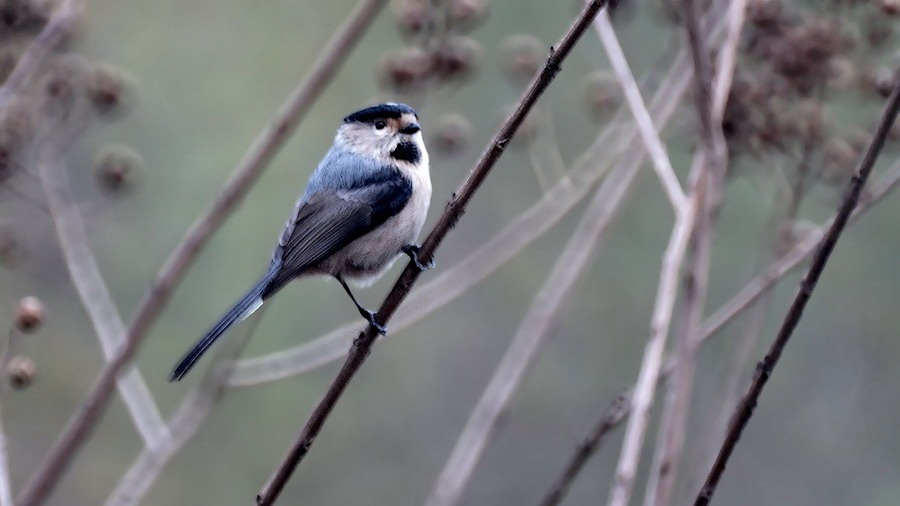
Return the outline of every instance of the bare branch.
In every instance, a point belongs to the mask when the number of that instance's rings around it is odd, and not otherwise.
[[[788,273],[813,251],[832,222],[833,218],[812,232],[800,243],[766,269],[726,304],[722,308],[727,317],[712,317],[707,319],[702,336],[703,342],[715,336],[726,324],[749,308],[756,299],[750,297],[755,294],[757,298],[771,289],[777,281]],[[598,436],[596,428],[587,439],[595,442],[588,446],[579,446],[562,475],[557,480],[541,504],[545,506],[551,506],[559,503],[583,466],[599,448],[605,436],[619,425],[630,415],[632,391],[622,393],[617,399],[624,399],[621,413],[615,402],[602,416],[596,426],[604,429]],[[900,163],[896,163],[877,183],[871,185],[870,189],[861,200],[859,206],[851,217],[853,221],[883,199],[900,185]],[[668,357],[658,379],[657,386],[671,375],[675,367],[675,357]]]
[[[662,359],[676,297],[680,268],[699,207],[704,190],[703,177],[697,177],[691,191],[691,204],[685,212],[678,215],[663,258],[659,284],[650,327],[650,336],[646,345],[638,378],[635,386],[631,412],[608,504],[612,506],[625,506],[629,502],[651,407],[657,382],[663,362]]]
[[[803,260],[812,253],[825,235],[826,230],[834,224],[835,216],[810,233],[779,258],[770,264],[750,282],[709,317],[704,324],[702,334],[703,341],[709,339],[721,330],[761,297],[775,286],[776,282],[798,267]],[[858,207],[850,218],[854,220],[892,192],[900,183],[900,163],[898,163],[884,176],[877,182],[871,185],[870,189],[861,199]]]
[[[59,479],[102,415],[111,398],[117,375],[126,368],[155,320],[166,305],[175,287],[207,241],[234,209],[334,75],[387,0],[361,0],[323,50],[317,62],[252,146],[209,210],[194,223],[163,265],[149,291],[140,305],[128,331],[124,345],[118,348],[113,359],[108,362],[83,403],[70,419],[42,464],[26,486],[19,499],[20,506],[35,506],[43,502],[55,487]]]
[[[798,291],[775,338],[766,355],[758,365],[752,384],[736,409],[720,451],[695,502],[697,506],[708,505],[724,471],[727,463],[746,425],[751,417],[762,391],[797,325],[836,244],[847,224],[859,200],[864,186],[877,160],[900,109],[900,72],[894,74],[895,85],[881,120],[865,155],[859,164],[845,191],[844,197],[833,222],[823,238],[801,283]]]
[[[639,89],[618,40],[607,12],[602,12],[594,22],[594,27],[597,32],[618,81],[623,91],[627,103],[637,123],[640,134],[652,161],[658,178],[676,214],[680,214],[686,211],[687,199],[675,173],[665,147],[645,105]]]
[[[685,438],[696,367],[696,355],[700,342],[699,334],[703,321],[707,298],[714,227],[725,182],[725,174],[728,162],[722,126],[722,118],[732,81],[746,4],[743,0],[732,1],[728,12],[729,28],[721,56],[715,84],[706,82],[706,72],[708,51],[700,37],[698,16],[691,1],[686,2],[686,17],[694,19],[686,22],[693,57],[698,96],[709,98],[709,102],[697,101],[698,115],[709,119],[701,119],[701,124],[708,121],[711,131],[701,131],[706,137],[701,143],[696,155],[696,164],[708,166],[696,169],[705,175],[706,190],[694,228],[688,263],[684,276],[683,331],[676,344],[676,359],[673,375],[669,382],[658,432],[658,438],[644,499],[645,506],[667,506],[672,503],[676,479]],[[712,87],[716,89],[716,96],[706,95]]]
[[[583,467],[604,441],[606,436],[627,418],[631,409],[631,391],[620,395],[612,402],[589,435],[577,448],[571,459],[540,503],[540,506],[554,506],[560,503],[567,493],[571,484],[581,471]]]
[[[105,359],[109,361],[124,340],[125,326],[95,260],[79,209],[70,192],[70,183],[60,156],[51,146],[45,146],[39,155],[38,168],[40,179],[66,264],[73,284],[98,336]],[[129,367],[120,374],[117,381],[118,390],[134,423],[146,446],[153,447],[163,438],[167,438],[166,428],[155,402],[139,370],[135,367]]]
[[[561,65],[597,13],[605,5],[605,0],[595,0],[589,3],[553,49],[544,67],[534,78],[510,115],[496,134],[468,176],[448,203],[437,224],[421,246],[421,258],[429,259],[449,231],[457,222],[465,210],[466,206],[498,160],[530,110],[561,69]],[[340,396],[366,358],[377,336],[375,328],[370,324],[354,343],[348,357],[328,392],[316,408],[276,472],[260,492],[256,502],[261,505],[269,505],[274,503],[293,471],[307,453],[314,440]],[[402,273],[376,315],[378,323],[385,324],[408,294],[420,273],[412,261]]]

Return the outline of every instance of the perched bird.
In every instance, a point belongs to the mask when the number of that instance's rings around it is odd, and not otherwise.
[[[211,345],[234,324],[246,318],[294,278],[310,275],[331,275],[338,280],[363,317],[383,334],[387,331],[375,321],[374,313],[364,308],[352,294],[347,281],[366,287],[380,277],[402,253],[408,254],[418,268],[426,270],[434,265],[420,262],[415,241],[425,221],[432,191],[429,172],[429,158],[422,137],[416,111],[404,104],[384,103],[360,110],[346,117],[338,130],[331,148],[311,176],[279,240],[267,272],[186,354],[171,373],[170,381],[180,380]]]

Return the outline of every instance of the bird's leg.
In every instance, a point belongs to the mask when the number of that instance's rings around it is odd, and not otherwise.
[[[426,264],[421,263],[418,254],[421,246],[414,244],[408,244],[402,247],[401,251],[409,256],[412,261],[420,271],[426,271],[431,269],[435,267],[435,263],[433,258]]]
[[[357,308],[359,312],[368,322],[371,325],[382,335],[387,335],[387,328],[383,325],[377,322],[375,318],[375,313],[365,308],[359,303],[342,277],[336,274],[336,279],[338,280]]]

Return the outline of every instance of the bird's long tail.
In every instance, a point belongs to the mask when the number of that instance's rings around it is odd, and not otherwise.
[[[277,269],[272,269],[231,308],[222,317],[184,356],[175,367],[170,375],[170,381],[178,381],[182,379],[197,361],[212,345],[223,334],[233,325],[250,316],[263,304],[264,296],[272,293],[270,282],[277,276]]]

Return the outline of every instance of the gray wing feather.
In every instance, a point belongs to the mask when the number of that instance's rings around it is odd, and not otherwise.
[[[274,254],[273,267],[278,269],[278,275],[272,280],[263,296],[265,298],[279,289],[290,280],[320,263],[351,242],[371,231],[401,210],[409,200],[412,190],[411,182],[396,169],[386,167],[368,178],[356,180],[356,187],[336,189],[323,189],[304,196],[287,225]]]

